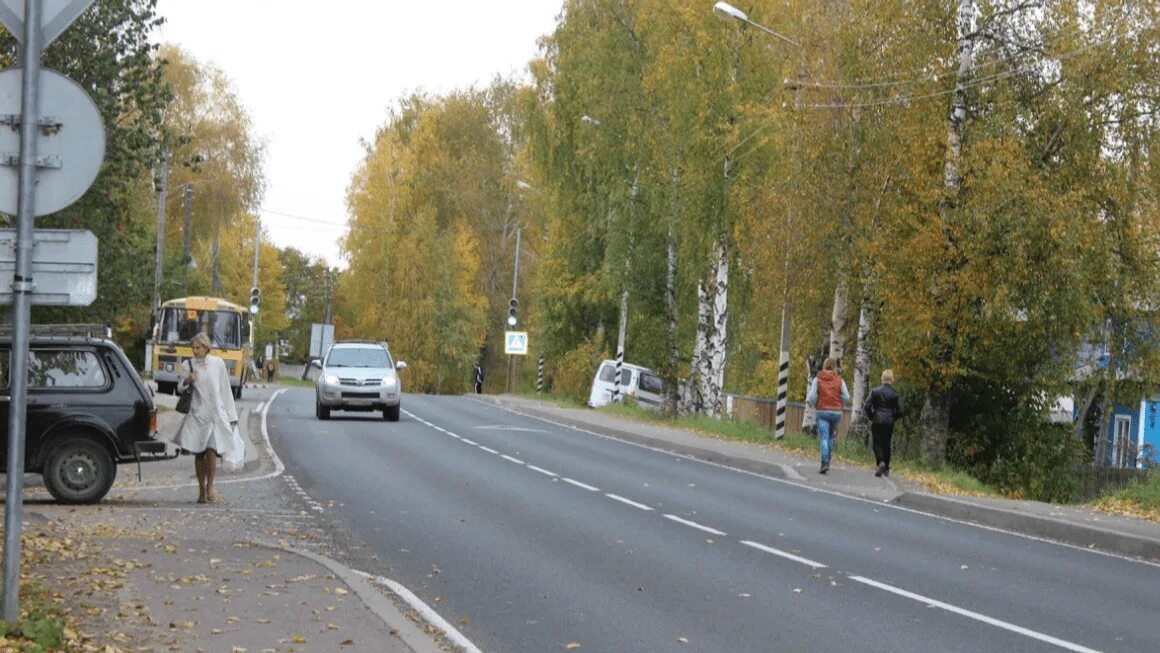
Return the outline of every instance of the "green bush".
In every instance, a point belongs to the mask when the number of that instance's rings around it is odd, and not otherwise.
[[[603,349],[598,349],[591,341],[586,341],[563,356],[558,362],[550,366],[552,377],[552,390],[554,394],[562,396],[582,404],[586,404],[597,367],[605,357]]]

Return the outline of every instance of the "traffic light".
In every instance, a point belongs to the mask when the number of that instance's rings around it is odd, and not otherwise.
[[[518,303],[517,299],[513,298],[509,302],[509,308],[507,321],[508,325],[513,327],[517,325],[518,321],[517,314],[517,307]]]
[[[251,288],[250,305],[250,313],[255,314],[259,313],[260,295],[260,289],[256,287]]]

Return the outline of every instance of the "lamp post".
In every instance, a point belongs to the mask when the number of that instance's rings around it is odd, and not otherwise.
[[[774,439],[782,439],[785,434],[785,424],[787,404],[790,359],[791,319],[789,288],[790,269],[790,250],[788,233],[794,221],[794,210],[791,206],[787,221],[784,255],[784,281],[780,341],[779,376],[774,435]],[[788,44],[800,49],[800,43],[750,19],[746,13],[725,2],[717,2],[712,9],[716,15],[727,20],[737,20],[753,26]],[[797,93],[799,85],[795,84],[793,88],[795,95],[794,107],[797,107]],[[795,147],[799,139],[794,139]],[[795,153],[794,162],[798,158]]]

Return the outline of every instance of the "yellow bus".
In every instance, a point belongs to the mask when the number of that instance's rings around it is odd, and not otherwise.
[[[220,298],[203,296],[192,296],[168,300],[162,304],[153,328],[150,370],[159,392],[170,394],[175,392],[181,364],[192,357],[190,342],[197,333],[206,333],[212,344],[211,353],[223,359],[230,374],[230,381],[235,398],[240,398],[250,370],[253,346],[250,316],[247,308]]]

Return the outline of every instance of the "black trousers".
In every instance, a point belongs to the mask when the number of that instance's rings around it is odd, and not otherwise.
[[[892,441],[892,435],[894,428],[893,423],[889,424],[881,424],[871,423],[872,443],[872,447],[875,458],[876,465],[881,464],[885,464],[886,469],[889,469],[890,464]]]

